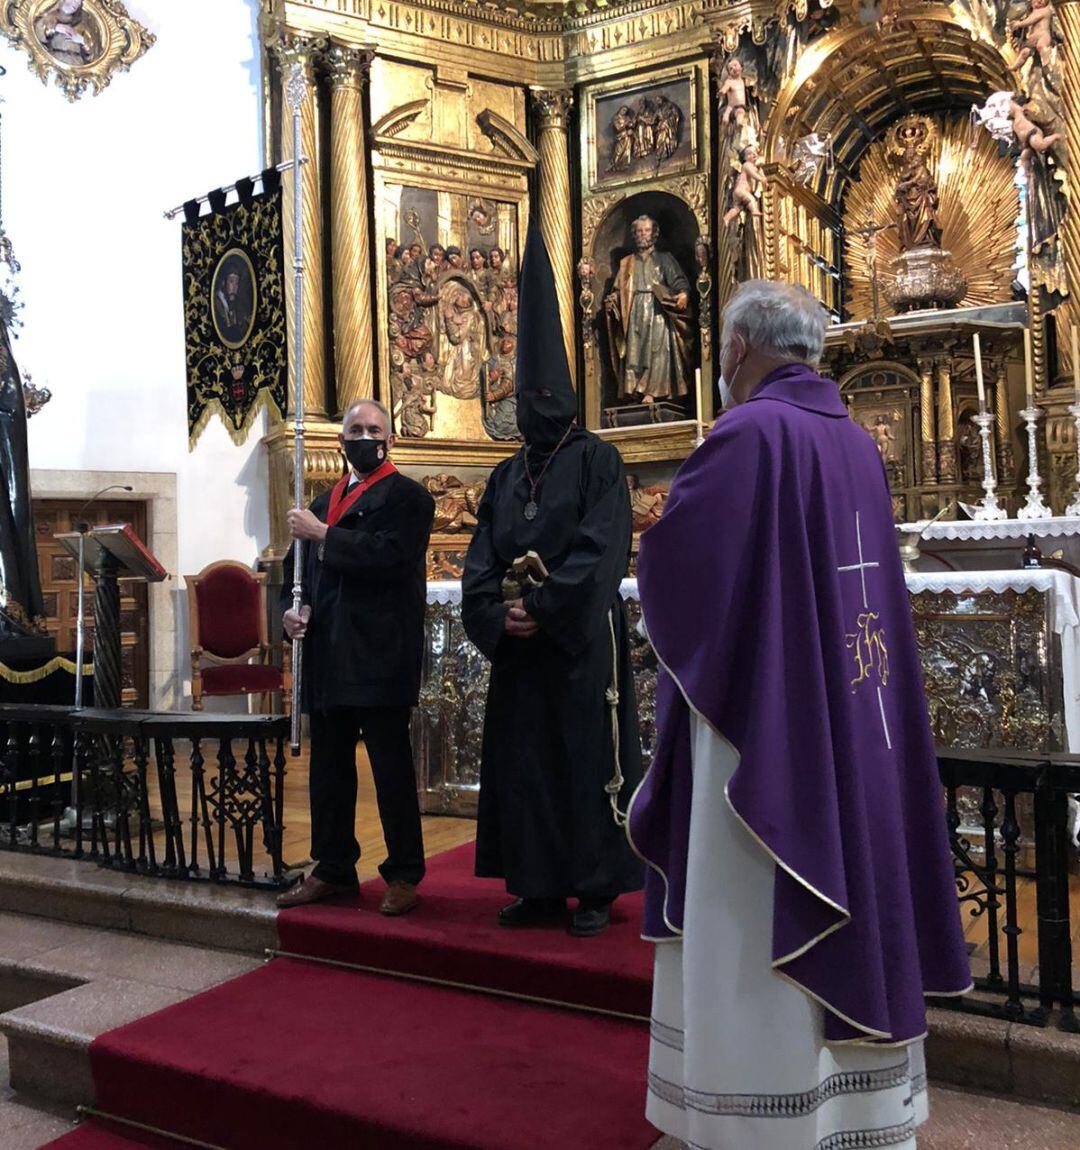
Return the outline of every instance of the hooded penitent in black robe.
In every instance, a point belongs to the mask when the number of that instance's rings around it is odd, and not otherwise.
[[[529,228],[520,294],[517,387],[518,422],[527,447],[494,469],[481,504],[463,576],[463,620],[468,637],[493,662],[484,728],[476,856],[477,876],[505,878],[509,893],[524,898],[610,898],[642,886],[643,872],[615,818],[607,785],[621,773],[615,799],[622,812],[641,777],[641,754],[625,611],[618,589],[627,569],[631,540],[631,510],[624,469],[616,448],[573,424],[577,406],[566,363],[551,265],[537,229]],[[501,583],[513,561],[531,551],[538,553],[550,574],[543,585],[524,594],[524,607],[541,629],[526,640],[506,635]],[[535,490],[536,517],[525,517],[530,498],[525,452],[533,478],[548,465]],[[617,687],[618,771],[609,691]]]
[[[33,528],[27,445],[27,419],[21,379],[14,359],[6,325],[0,320],[0,480],[3,484],[5,498],[0,501],[0,641],[37,632],[35,621],[44,614]]]

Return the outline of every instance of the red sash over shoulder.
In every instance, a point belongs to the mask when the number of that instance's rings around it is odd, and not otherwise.
[[[329,526],[336,525],[365,492],[398,470],[388,458],[373,472],[348,489],[350,476],[346,475],[336,484],[331,494],[326,521]]]

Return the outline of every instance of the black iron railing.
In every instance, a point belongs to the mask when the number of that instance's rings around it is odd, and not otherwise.
[[[1062,1030],[1080,1031],[1075,1009],[1077,992],[1070,935],[1070,870],[1074,848],[1070,848],[1069,821],[1071,796],[1080,792],[1080,756],[1059,754],[1035,755],[1010,751],[938,749],[939,771],[947,795],[947,820],[965,926],[979,923],[972,960],[977,992],[965,998],[940,1002],[967,1011],[1043,1026],[1055,1017]],[[1022,919],[1030,921],[1030,888],[1034,887],[1035,931],[1034,947],[1023,936]]]
[[[279,887],[288,884],[282,860],[283,804],[288,720],[284,717],[169,713],[0,705],[0,848],[90,859],[110,868],[153,876]],[[258,874],[255,845],[261,846]]]

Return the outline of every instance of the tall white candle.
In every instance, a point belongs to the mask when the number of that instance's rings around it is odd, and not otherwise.
[[[699,366],[696,370],[695,380],[696,382],[696,416],[698,428],[698,439],[702,438],[703,428],[703,407],[702,374]]]
[[[986,402],[982,363],[980,338],[977,333],[973,335],[973,343],[976,378],[977,390],[980,410],[985,410]]]
[[[1032,408],[1034,401],[1034,382],[1031,337],[1030,330],[1025,328],[1023,332],[1024,357],[1025,365],[1025,382],[1027,401],[1027,407]]]

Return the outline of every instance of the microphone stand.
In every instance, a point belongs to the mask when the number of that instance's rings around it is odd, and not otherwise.
[[[79,711],[83,709],[85,640],[85,540],[92,526],[81,518],[83,512],[103,495],[113,490],[133,491],[130,485],[114,484],[105,487],[88,499],[76,512],[75,528],[79,533],[77,563],[77,605],[74,710]],[[70,805],[65,811],[61,824],[66,829],[74,829],[79,819],[80,780],[78,766],[73,746],[72,759]]]

